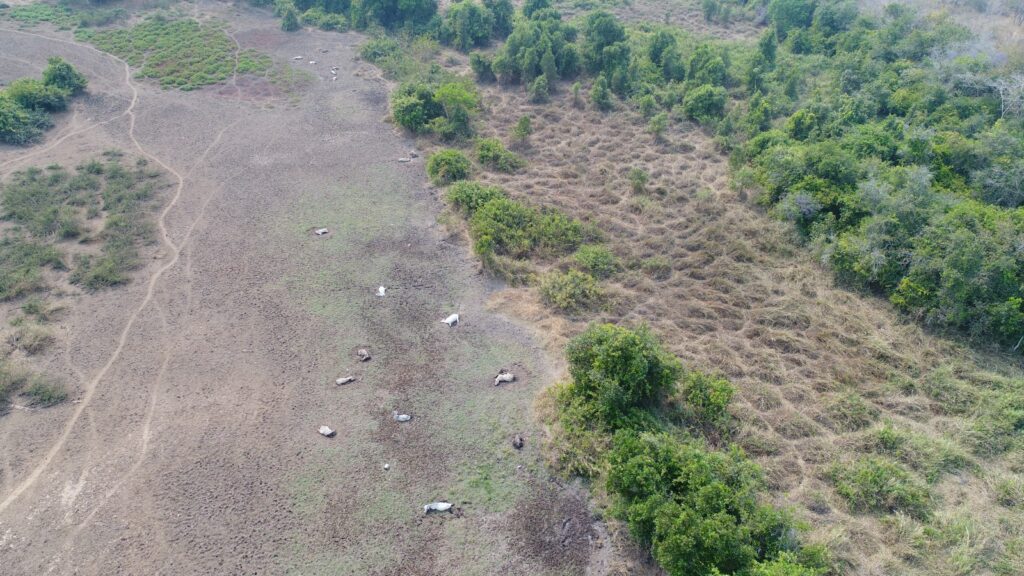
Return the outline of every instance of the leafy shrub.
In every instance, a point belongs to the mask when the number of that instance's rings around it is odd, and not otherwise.
[[[595,308],[603,298],[603,294],[596,280],[588,274],[574,270],[566,272],[552,272],[547,274],[541,279],[540,290],[543,300],[550,306],[564,313],[577,313]]]
[[[629,170],[628,177],[634,194],[644,193],[649,177],[648,173],[640,168],[634,167]]]
[[[360,48],[360,57],[365,60],[372,63],[377,63],[401,53],[402,48],[399,42],[387,36],[377,36],[363,44]]]
[[[470,221],[470,232],[475,241],[474,246],[476,253],[483,256],[494,253],[519,258],[528,255],[535,247],[535,240],[533,231],[538,215],[536,211],[522,204],[506,198],[498,198],[488,202],[478,209]]]
[[[530,117],[524,115],[519,118],[513,130],[512,137],[521,145],[525,145],[533,132],[532,123]]]
[[[665,351],[645,326],[633,330],[609,324],[593,325],[569,343],[566,352],[572,378],[573,394],[592,406],[600,424],[616,428],[634,415],[636,411],[651,407],[662,400],[678,380],[682,372],[681,366],[677,359]]]
[[[470,54],[470,66],[478,82],[487,83],[495,81],[496,77],[493,70],[493,59],[487,55],[479,52],[474,52]]]
[[[47,114],[26,109],[9,97],[4,92],[0,92],[0,141],[10,144],[23,145],[33,142],[52,124]]]
[[[782,560],[794,564],[792,557],[780,555],[787,549],[793,548],[791,520],[782,512],[757,503],[756,492],[760,484],[760,471],[736,449],[724,452],[711,452],[699,441],[681,442],[666,433],[639,433],[624,430],[615,434],[612,451],[609,455],[608,490],[615,498],[613,513],[627,522],[634,537],[650,546],[660,565],[671,575],[714,574],[739,574],[761,563]]]
[[[609,250],[603,246],[593,245],[584,245],[579,248],[573,257],[579,266],[588,273],[596,278],[602,279],[610,277],[619,271],[621,266],[617,257]]]
[[[534,103],[544,103],[548,101],[550,96],[550,88],[547,76],[542,74],[531,83],[528,90],[530,101]]]
[[[38,377],[33,379],[32,383],[23,391],[23,394],[31,399],[31,403],[38,406],[45,407],[53,406],[62,402],[67,399],[67,393],[62,385],[57,383],[48,381]]]
[[[434,96],[434,91],[431,87],[421,83],[408,83],[400,86],[391,96],[391,110],[393,119],[402,127],[414,133],[421,133],[428,130],[431,122],[444,115],[444,109]]]
[[[57,112],[66,109],[69,92],[55,86],[45,84],[41,81],[33,79],[24,78],[16,80],[9,85],[4,92],[6,96],[25,109],[49,112]]]
[[[501,188],[494,186],[487,186],[476,182],[460,181],[450,186],[447,192],[447,199],[467,217],[471,217],[478,209],[492,200],[499,198],[506,198],[505,192]]]
[[[386,28],[393,29],[405,25],[414,27],[428,23],[437,13],[437,0],[363,0],[352,4],[352,20],[361,27],[365,27],[372,23],[376,23]]]
[[[686,414],[689,421],[699,427],[722,431],[727,429],[731,418],[728,410],[728,406],[735,391],[733,385],[723,377],[715,376],[694,371],[689,371],[683,377],[680,383],[680,392]]]
[[[853,512],[879,512],[883,513],[902,512],[917,518],[925,518],[929,515],[932,504],[932,498],[927,488],[914,479],[902,466],[882,458],[867,455],[849,463],[833,465],[828,476],[835,486],[836,492],[847,501]]]
[[[507,150],[499,140],[495,138],[479,139],[476,149],[477,153],[477,158],[481,164],[499,172],[511,173],[516,171],[524,165],[524,161],[517,155]]]
[[[599,76],[595,81],[590,93],[590,99],[592,103],[598,110],[607,111],[611,110],[614,106],[611,99],[611,93],[608,87],[608,83],[604,76]]]
[[[467,179],[470,175],[471,167],[469,159],[460,151],[451,149],[446,149],[430,155],[427,162],[427,172],[434,184],[440,186]]]
[[[283,15],[281,23],[281,29],[286,32],[291,32],[298,31],[301,27],[301,25],[296,10],[292,9],[286,9]]]
[[[723,117],[726,100],[726,92],[724,88],[705,84],[691,90],[686,94],[683,104],[684,111],[687,116],[702,123],[708,123]]]

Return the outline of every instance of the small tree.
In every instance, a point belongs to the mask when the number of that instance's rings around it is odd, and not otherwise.
[[[651,406],[662,399],[673,387],[682,373],[681,362],[665,350],[644,325],[635,330],[609,324],[600,324],[592,326],[569,343],[566,351],[574,393],[592,405],[605,424],[615,428],[616,423],[629,418],[634,410]]]
[[[639,168],[634,167],[630,169],[628,176],[633,192],[637,194],[643,193],[649,178],[647,172]]]
[[[529,137],[533,134],[532,123],[530,117],[525,115],[520,117],[515,126],[512,134],[514,139],[521,145],[527,145]]]
[[[688,92],[683,103],[683,107],[687,116],[702,123],[706,123],[723,117],[727,94],[724,88],[705,84]]]
[[[548,79],[546,75],[541,75],[534,80],[531,84],[528,91],[531,102],[538,103],[544,103],[548,101],[550,93]]]
[[[576,108],[583,108],[583,101],[581,97],[581,83],[577,81],[573,84],[572,88],[573,96],[573,106]]]
[[[48,59],[48,65],[43,73],[43,83],[48,86],[52,86],[65,91],[71,95],[75,95],[81,92],[86,88],[88,83],[87,79],[72,66],[59,57],[52,57]]]
[[[611,98],[611,93],[606,79],[603,75],[598,77],[593,86],[590,93],[590,98],[592,103],[598,110],[605,111],[611,110],[613,106]]]
[[[664,134],[668,128],[669,118],[667,113],[662,112],[651,118],[647,128],[648,132],[652,134],[656,142],[662,142],[664,138]]]
[[[301,26],[295,9],[290,8],[285,11],[281,24],[281,29],[287,32],[291,32],[299,30]]]

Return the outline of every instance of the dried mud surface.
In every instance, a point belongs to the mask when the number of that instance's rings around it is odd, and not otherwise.
[[[58,162],[70,165],[114,147],[163,167],[169,183],[156,214],[163,239],[144,250],[145,264],[124,288],[92,294],[71,290],[49,296],[69,309],[55,324],[58,340],[34,365],[63,380],[71,393],[70,402],[47,410],[15,410],[0,418],[0,575],[59,574],[582,574],[591,556],[594,524],[580,490],[554,482],[544,468],[531,402],[553,371],[529,331],[482,307],[495,287],[479,274],[465,246],[452,242],[435,221],[441,205],[425,189],[422,158],[400,165],[414,144],[385,125],[387,87],[355,60],[359,35],[318,33],[284,34],[267,14],[221,4],[202,4],[198,10],[229,18],[240,46],[262,50],[284,65],[296,54],[315,80],[291,93],[242,77],[220,87],[185,94],[127,78],[124,64],[49,29],[28,33],[0,28],[0,80],[39,73],[49,55],[61,55],[89,76],[90,89],[36,147],[0,147],[0,173]],[[424,517],[422,505],[443,498],[456,504],[456,514]],[[519,382],[495,388],[492,374],[506,365],[517,370]],[[464,321],[451,330],[439,321],[456,310]],[[515,451],[508,441],[518,432],[528,440],[525,450]],[[367,346],[374,359],[360,364],[353,351]],[[339,431],[333,440],[316,434],[321,423]],[[392,421],[393,409],[414,415],[408,424]],[[357,382],[338,388],[335,377],[355,375]],[[17,304],[4,304],[1,315],[12,319]],[[320,239],[309,232],[322,225],[332,232]],[[330,81],[329,66],[339,66],[338,81]],[[388,286],[386,298],[375,297],[377,285]]]

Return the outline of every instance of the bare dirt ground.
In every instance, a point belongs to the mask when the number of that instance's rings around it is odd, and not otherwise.
[[[72,401],[47,410],[16,410],[0,418],[0,575],[57,574],[582,574],[590,556],[593,522],[581,492],[552,481],[544,468],[530,403],[553,372],[529,332],[482,307],[492,290],[463,247],[450,241],[435,221],[441,204],[425,189],[422,159],[400,165],[413,144],[384,125],[387,88],[353,59],[360,35],[309,32],[285,35],[269,15],[221,4],[202,4],[196,11],[230,16],[233,34],[242,47],[263,50],[284,64],[295,54],[316,78],[303,92],[276,96],[240,78],[223,87],[182,94],[129,78],[125,64],[48,29],[26,33],[0,28],[0,80],[39,73],[49,55],[61,55],[87,75],[91,87],[40,144],[28,149],[0,147],[1,173],[54,162],[69,164],[115,147],[163,168],[170,183],[157,218],[160,241],[146,250],[146,264],[125,288],[92,294],[52,295],[70,307],[57,323],[59,340],[36,366],[64,380]],[[456,503],[456,514],[424,517],[422,505],[439,498]],[[520,381],[498,389],[490,382],[499,367],[514,367]],[[456,310],[464,322],[451,330],[439,321]],[[526,437],[526,449],[517,453],[508,442],[518,432]],[[339,431],[334,439],[321,438],[315,430],[323,423]],[[368,346],[373,360],[359,364],[353,352]],[[393,422],[392,409],[414,415],[410,423]],[[352,374],[359,380],[342,388],[334,378]],[[322,239],[309,232],[322,225],[332,232]],[[331,65],[339,66],[339,81],[329,81]],[[388,286],[386,298],[374,296],[377,285]],[[16,305],[1,309],[11,319]]]

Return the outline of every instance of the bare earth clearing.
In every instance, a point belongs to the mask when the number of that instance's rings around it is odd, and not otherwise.
[[[15,410],[0,418],[0,573],[7,575],[68,574],[556,574],[582,572],[590,557],[592,522],[583,496],[550,480],[542,461],[530,404],[552,371],[527,331],[481,308],[491,290],[464,248],[449,243],[435,220],[440,206],[424,188],[422,158],[400,165],[413,144],[384,125],[387,88],[353,59],[359,35],[321,33],[283,34],[269,15],[248,11],[230,16],[233,34],[243,48],[257,48],[284,64],[297,54],[316,80],[300,93],[275,95],[245,79],[191,93],[162,90],[143,81],[127,80],[125,64],[48,29],[29,33],[0,28],[0,80],[38,73],[50,55],[61,55],[89,77],[90,90],[38,145],[27,149],[0,147],[0,173],[58,162],[69,165],[113,147],[150,160],[171,182],[160,202],[158,243],[143,251],[147,263],[126,287],[89,295],[73,290],[56,298],[70,308],[56,323],[58,341],[36,365],[66,382],[72,401],[47,410]],[[456,503],[456,514],[424,517],[422,505],[441,498]],[[514,367],[520,381],[497,389],[490,381],[499,367]],[[458,310],[464,323],[450,330],[439,320]],[[360,365],[353,352],[368,346],[374,360]],[[321,423],[339,431],[333,440],[316,435]],[[392,409],[414,415],[410,423],[393,422]],[[520,453],[508,441],[518,432],[528,441]],[[357,375],[356,383],[337,388],[335,377]],[[199,11],[223,13],[231,7],[210,4]],[[7,303],[0,314],[12,319],[18,304]],[[327,81],[331,65],[340,66],[338,82]],[[322,225],[332,232],[322,239],[309,231]],[[385,299],[374,296],[377,285],[389,287]]]

